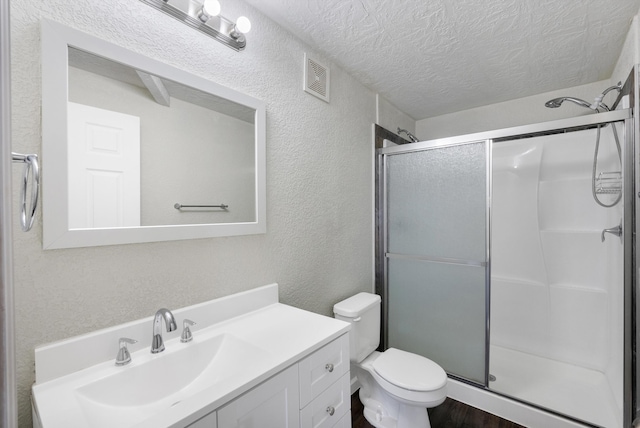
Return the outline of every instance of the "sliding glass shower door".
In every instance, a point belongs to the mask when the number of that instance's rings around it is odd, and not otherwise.
[[[416,353],[427,357],[438,363],[449,373],[482,384],[486,384],[487,325],[486,321],[487,285],[487,141],[446,147],[436,147],[413,152],[387,156],[385,163],[387,236],[385,257],[387,269],[388,296],[387,307],[388,331],[388,346]]]

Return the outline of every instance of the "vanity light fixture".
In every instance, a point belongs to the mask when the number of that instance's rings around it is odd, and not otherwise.
[[[245,34],[249,32],[251,28],[251,24],[248,18],[241,16],[234,22],[220,15],[221,10],[221,6],[218,0],[139,0],[144,3],[167,14],[172,17],[197,30],[211,37],[237,51],[243,50],[246,46],[246,41]]]

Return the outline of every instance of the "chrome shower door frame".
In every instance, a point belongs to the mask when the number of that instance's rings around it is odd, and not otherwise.
[[[490,300],[491,284],[491,231],[492,145],[516,139],[534,137],[590,129],[613,122],[625,122],[623,152],[623,195],[624,209],[623,213],[624,271],[624,360],[623,364],[624,376],[623,394],[624,398],[623,420],[625,428],[630,427],[637,403],[636,393],[635,344],[636,325],[634,300],[636,296],[637,281],[636,266],[640,266],[640,255],[635,253],[635,241],[636,231],[640,234],[640,227],[636,224],[635,217],[640,218],[639,205],[635,203],[636,189],[640,189],[640,171],[635,166],[640,164],[640,151],[635,149],[635,135],[640,127],[632,115],[631,108],[573,118],[515,127],[381,148],[376,149],[375,200],[375,256],[376,278],[375,291],[382,296],[382,309],[381,350],[387,349],[389,341],[388,332],[389,307],[387,298],[389,294],[388,261],[387,255],[388,245],[388,230],[386,222],[388,210],[387,203],[388,191],[386,179],[388,157],[395,154],[415,152],[458,145],[487,142],[487,210],[486,241],[487,245],[486,266],[486,306],[485,383],[481,384],[448,374],[453,378],[483,389],[490,393],[501,395],[489,389]],[[554,412],[527,402],[525,404],[553,413]],[[562,415],[570,420],[570,416]]]
[[[636,367],[636,348],[637,342],[635,336],[637,318],[636,291],[639,285],[638,280],[637,269],[640,265],[636,251],[636,242],[638,223],[636,214],[638,207],[637,201],[638,177],[640,173],[636,137],[637,118],[632,117],[625,119],[624,140],[622,151],[622,191],[623,213],[622,226],[623,252],[623,273],[624,301],[623,305],[624,329],[623,395],[624,399],[623,414],[623,427],[631,427],[638,398],[636,391],[636,385],[638,373]]]
[[[636,426],[640,423],[640,383],[638,379],[640,375],[640,360],[637,356],[637,348],[640,341],[640,277],[637,270],[640,266],[640,253],[637,248],[636,241],[640,233],[640,205],[636,202],[640,195],[640,150],[638,146],[640,142],[640,115],[635,114],[633,118],[626,121],[625,132],[625,143],[623,151],[625,155],[623,169],[629,173],[623,176],[623,187],[625,208],[623,222],[624,254],[625,314],[625,340],[624,395],[625,399],[624,418],[625,427]],[[633,69],[629,79],[631,90],[631,105],[636,113],[640,110],[640,70],[636,64]]]

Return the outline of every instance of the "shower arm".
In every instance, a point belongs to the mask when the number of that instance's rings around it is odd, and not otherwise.
[[[405,129],[401,129],[399,126],[397,129],[397,134],[399,135],[402,133],[406,134],[410,141],[414,143],[417,142],[419,142],[419,139],[412,134],[412,133]]]
[[[591,108],[599,112],[600,107],[607,111],[612,111],[606,104],[602,102],[604,98],[607,94],[613,90],[617,90],[620,94],[622,90],[622,83],[619,81],[617,85],[611,86],[603,91],[601,94],[594,99],[594,103],[591,106]]]

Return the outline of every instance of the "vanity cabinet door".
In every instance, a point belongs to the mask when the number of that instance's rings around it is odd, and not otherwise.
[[[299,428],[299,403],[298,366],[294,365],[254,388],[228,404],[218,409],[218,428]]]
[[[217,422],[216,411],[208,414],[202,418],[190,424],[185,428],[217,428]]]

